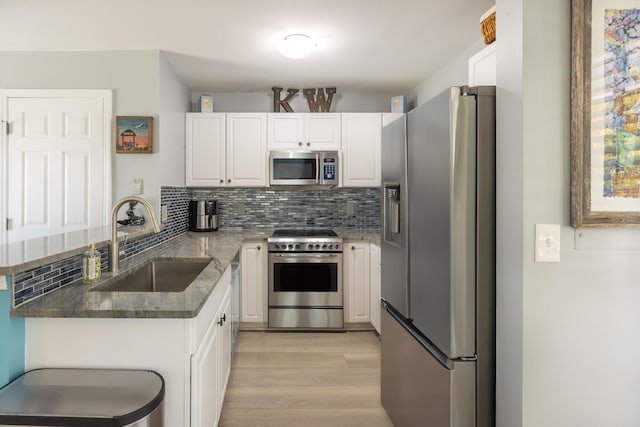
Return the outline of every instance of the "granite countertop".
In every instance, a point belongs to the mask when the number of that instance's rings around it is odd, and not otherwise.
[[[88,244],[93,243],[98,247],[106,246],[111,239],[111,227],[105,226],[64,233],[4,244],[0,244],[0,275],[10,275],[84,253]],[[153,232],[150,225],[128,227],[119,226],[117,231],[118,241],[135,238]]]
[[[11,313],[12,317],[65,317],[88,318],[191,318],[197,315],[226,269],[241,247],[242,243],[263,241],[271,235],[272,229],[250,230],[231,229],[222,231],[203,233],[188,232],[147,250],[132,258],[121,262],[119,275],[126,274],[152,259],[160,257],[177,258],[210,258],[211,262],[184,292],[146,292],[91,291],[113,278],[112,273],[106,272],[100,281],[92,284],[84,284],[78,281],[12,309]],[[380,232],[376,230],[334,229],[338,235],[346,241],[362,241],[380,244]],[[46,259],[59,256],[53,253]]]
[[[92,284],[84,284],[78,281],[12,309],[11,313],[12,317],[70,317],[93,318],[191,318],[197,315],[227,267],[238,252],[245,238],[260,238],[260,235],[252,232],[216,232],[214,233],[186,233],[122,262],[119,274],[124,274],[138,267],[151,259],[159,257],[188,258],[210,258],[211,262],[185,291],[156,293],[144,292],[90,291],[94,288],[106,282],[112,277],[112,273],[105,273],[100,281]]]
[[[381,235],[380,230],[376,229],[356,229],[338,228],[334,228],[334,231],[345,241],[362,241],[375,244],[380,245],[381,239]]]

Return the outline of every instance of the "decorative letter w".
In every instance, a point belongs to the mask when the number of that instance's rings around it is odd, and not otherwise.
[[[317,98],[316,95],[316,89],[303,89],[303,93],[306,98],[311,112],[319,112],[317,111],[329,112],[333,97],[336,92],[336,87],[323,89],[318,87],[317,91]],[[325,89],[327,94],[327,99],[325,99]]]

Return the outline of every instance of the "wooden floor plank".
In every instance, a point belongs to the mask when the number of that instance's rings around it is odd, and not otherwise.
[[[356,409],[335,409],[328,411],[321,409],[253,409],[249,410],[243,409],[224,409],[220,423],[220,427],[328,427],[394,427],[383,408],[373,409]]]
[[[394,427],[380,403],[380,344],[378,336],[371,332],[326,333],[320,332],[243,332],[239,334],[219,427],[313,427],[317,426],[348,427]]]

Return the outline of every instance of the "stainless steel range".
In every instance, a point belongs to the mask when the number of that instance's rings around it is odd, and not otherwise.
[[[321,229],[277,229],[268,240],[269,262],[269,305],[268,324],[270,328],[342,328],[344,324],[343,306],[342,253],[342,240],[333,230]]]

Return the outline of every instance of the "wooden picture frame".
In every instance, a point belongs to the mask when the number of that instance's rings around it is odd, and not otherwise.
[[[148,154],[153,153],[153,117],[149,116],[116,116],[116,153],[129,154]]]
[[[571,85],[571,226],[576,227],[640,226],[640,133],[638,125],[638,116],[640,112],[640,84],[633,84],[639,79],[640,55],[637,48],[640,41],[637,35],[640,30],[640,9],[628,0],[572,0]]]

